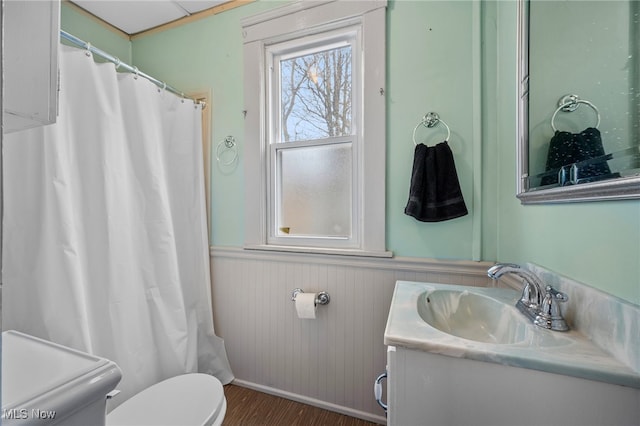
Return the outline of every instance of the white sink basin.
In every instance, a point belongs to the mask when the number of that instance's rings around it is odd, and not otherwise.
[[[502,344],[511,344],[521,342],[527,337],[528,321],[516,308],[496,299],[465,290],[442,290],[425,291],[418,297],[417,304],[418,313],[422,320],[441,331],[459,337],[480,342]]]

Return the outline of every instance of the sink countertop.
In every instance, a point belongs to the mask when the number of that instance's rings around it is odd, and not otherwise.
[[[437,289],[458,290],[466,289],[470,292],[486,296],[513,306],[520,296],[520,292],[510,289],[473,287],[442,284],[398,281],[395,288],[385,331],[384,340],[385,345],[394,345],[459,358],[463,358],[543,371],[637,388],[640,388],[640,373],[621,362],[595,344],[579,331],[573,330],[562,332],[547,330],[530,324],[531,329],[526,340],[509,344],[486,343],[457,337],[441,331],[427,324],[419,315],[417,305],[419,296],[426,291],[432,291]]]

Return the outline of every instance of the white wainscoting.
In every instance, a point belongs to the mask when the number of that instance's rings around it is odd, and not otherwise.
[[[395,282],[401,280],[481,286],[492,285],[485,272],[493,264],[486,262],[408,258],[366,258],[310,254],[265,252],[235,248],[212,247],[211,251],[212,291],[215,332],[224,339],[229,359],[237,384],[380,423],[385,423],[384,411],[376,404],[373,394],[374,379],[385,370],[386,352],[383,337]],[[297,286],[308,292],[327,291],[332,299],[328,305],[318,307],[316,320],[297,319],[295,304],[291,300],[291,292]]]

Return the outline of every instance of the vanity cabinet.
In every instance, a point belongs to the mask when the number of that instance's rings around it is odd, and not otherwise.
[[[5,133],[21,130],[53,123],[56,121],[58,97],[58,57],[60,0],[48,0],[46,1],[4,1],[4,60],[3,64],[4,78],[3,123]]]
[[[389,426],[412,425],[436,426],[457,425],[496,426],[507,425],[626,425],[637,424],[640,414],[638,403],[640,396],[639,389],[534,370],[468,359],[458,358],[397,346],[388,346],[387,359],[387,398]]]

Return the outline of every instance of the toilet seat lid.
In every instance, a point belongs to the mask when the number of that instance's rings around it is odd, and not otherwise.
[[[180,375],[160,382],[142,391],[113,410],[107,417],[107,426],[179,426],[200,426],[212,424],[225,410],[226,402],[222,385],[218,379],[206,374],[195,373]]]

